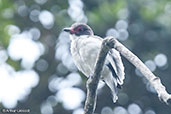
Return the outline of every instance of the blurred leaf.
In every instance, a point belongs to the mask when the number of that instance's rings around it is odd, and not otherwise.
[[[96,28],[95,32],[98,31],[99,31],[101,34],[103,30],[103,33],[105,29],[108,28],[108,24],[110,27],[113,23],[113,26],[115,22],[118,18],[118,11],[126,7],[126,2],[123,0],[117,0],[113,2],[102,2],[98,8],[91,11],[87,12],[87,14],[89,21],[88,21],[90,25],[91,25]]]
[[[6,30],[5,32],[5,28],[8,27],[6,26],[13,23],[13,20],[10,18],[5,17],[5,15],[11,15],[7,13],[16,13],[14,12],[13,12],[14,10],[14,8],[12,2],[14,1],[8,0],[1,0],[0,3],[0,23],[1,21],[0,27],[1,25],[0,30],[0,34],[1,32],[0,37],[0,45],[1,45],[6,48],[8,45],[10,37],[7,32]],[[7,10],[10,11],[12,11],[12,12],[7,12]]]
[[[22,61],[15,61],[10,58],[9,57],[6,63],[13,67],[16,71],[20,70],[21,69],[20,62]]]
[[[161,0],[159,1],[151,1],[148,5],[148,2],[145,3],[147,4],[143,4],[141,10],[140,8],[140,13],[145,20],[150,21],[155,20],[160,14],[164,12],[164,8],[167,2],[168,1]]]

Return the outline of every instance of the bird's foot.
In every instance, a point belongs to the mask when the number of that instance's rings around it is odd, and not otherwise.
[[[108,48],[114,48],[114,47],[116,40],[114,37],[106,37],[103,42]]]

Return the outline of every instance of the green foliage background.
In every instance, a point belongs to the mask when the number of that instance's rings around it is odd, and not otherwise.
[[[171,60],[170,62],[171,54],[171,6],[170,7],[170,11],[166,11],[165,6],[169,3],[171,4],[171,0],[83,0],[84,6],[84,10],[85,14],[88,18],[88,23],[93,29],[95,34],[105,38],[106,32],[109,28],[114,27],[115,24],[120,18],[117,13],[122,9],[126,8],[129,12],[129,15],[127,19],[128,23],[128,28],[129,36],[128,40],[121,42],[126,46],[138,56],[142,61],[146,61],[153,58],[159,53],[164,53],[168,59],[167,68],[157,68],[154,73],[161,78],[162,82],[166,87],[167,91],[171,92],[171,76],[170,78],[171,70]],[[7,49],[10,39],[6,27],[11,24],[18,26],[22,31],[32,27],[37,27],[41,32],[41,37],[39,40],[50,50],[40,57],[48,61],[49,67],[45,72],[41,72],[36,70],[40,76],[40,81],[37,87],[32,90],[26,101],[18,102],[17,108],[27,108],[31,109],[31,114],[40,114],[40,107],[43,101],[44,101],[51,95],[55,94],[48,89],[48,78],[56,72],[56,66],[60,63],[55,58],[55,44],[49,46],[46,41],[48,35],[53,36],[52,41],[56,42],[61,31],[65,27],[69,26],[74,22],[67,13],[67,9],[69,5],[67,0],[48,0],[45,4],[39,5],[33,0],[20,0],[24,2],[27,7],[31,9],[35,5],[39,6],[43,10],[47,10],[52,12],[55,17],[55,23],[52,29],[46,29],[42,26],[40,22],[35,22],[31,21],[28,14],[22,18],[17,12],[17,7],[16,3],[20,1],[18,0],[0,0],[0,49]],[[124,91],[129,96],[129,100],[127,104],[123,105],[126,109],[130,103],[137,103],[141,108],[144,111],[151,108],[158,114],[171,114],[171,109],[165,104],[159,100],[156,94],[151,93],[146,90],[146,86],[140,77],[136,76],[135,69],[127,60],[123,58],[124,63],[126,71],[126,77],[125,82],[121,91]],[[121,105],[117,103],[113,104],[111,99],[109,97],[109,91],[106,86],[102,93],[98,97],[97,107],[96,112],[99,113],[104,106],[114,107]],[[60,102],[53,108],[55,114],[72,114],[72,110],[65,110]],[[15,61],[8,57],[7,63],[14,67],[17,70],[21,70],[20,61]],[[8,9],[13,13],[13,17],[3,17]],[[83,75],[82,77],[84,81],[83,84],[79,87],[85,91],[85,85],[86,79]],[[52,10],[53,5],[57,6],[57,10]],[[151,30],[154,34],[147,35]],[[4,108],[2,104],[0,104],[0,109]],[[138,28],[136,29],[134,25],[136,24]]]

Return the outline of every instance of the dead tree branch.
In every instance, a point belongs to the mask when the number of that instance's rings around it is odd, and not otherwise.
[[[160,100],[164,101],[166,104],[171,103],[171,94],[168,94],[165,88],[162,84],[160,79],[153,74],[145,65],[140,59],[129,50],[127,48],[114,38],[109,37],[104,39],[99,54],[98,58],[96,62],[94,74],[88,79],[87,84],[87,95],[84,110],[85,110],[84,114],[94,114],[95,109],[96,105],[96,101],[97,97],[96,92],[97,88],[101,75],[101,74],[104,64],[105,59],[108,52],[111,48],[114,48],[129,61],[141,72],[154,88],[156,91]]]
[[[168,94],[166,90],[165,86],[162,85],[160,78],[154,75],[139,58],[135,55],[123,45],[118,41],[115,39],[113,40],[114,44],[114,48],[122,54],[120,55],[122,55],[137,68],[145,77],[156,91],[160,100],[164,101],[166,104],[171,103],[171,94]]]

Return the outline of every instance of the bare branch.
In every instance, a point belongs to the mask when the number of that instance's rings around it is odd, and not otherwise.
[[[160,100],[164,101],[167,105],[169,100],[170,103],[171,99],[171,94],[168,94],[165,88],[166,87],[162,85],[160,78],[155,76],[137,56],[135,55],[123,45],[118,41],[115,39],[113,40],[114,44],[114,48],[118,51],[129,61],[141,72],[150,83],[156,91]]]
[[[95,110],[97,96],[96,93],[97,88],[101,75],[101,74],[104,64],[105,59],[107,54],[109,50],[109,49],[113,48],[113,44],[114,45],[110,38],[106,38],[108,39],[104,39],[102,44],[101,49],[100,51],[96,62],[94,74],[91,76],[90,77],[87,82],[87,95],[85,104],[84,109],[85,113],[84,111],[84,114],[93,114]]]
[[[87,84],[87,95],[84,110],[85,110],[84,114],[94,114],[96,103],[97,96],[96,94],[97,86],[99,82],[101,75],[101,74],[106,56],[108,52],[111,48],[115,48],[118,51],[129,61],[142,73],[154,88],[158,94],[159,99],[163,100],[164,102],[168,104],[168,101],[170,104],[171,100],[171,95],[167,93],[167,92],[165,88],[162,84],[159,78],[154,75],[144,64],[139,58],[130,51],[127,48],[114,38],[109,37],[104,39],[102,44],[101,49],[99,53],[99,55],[96,62],[94,74],[88,79]]]

